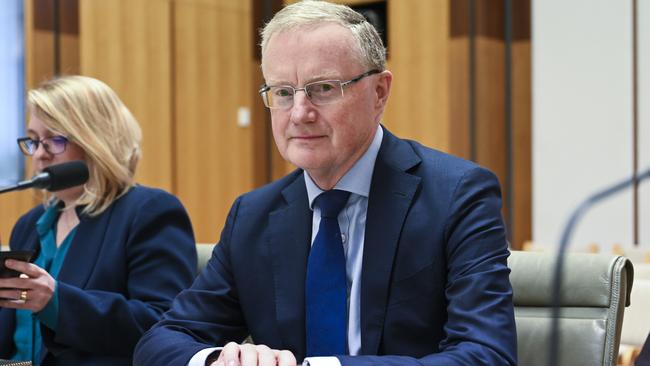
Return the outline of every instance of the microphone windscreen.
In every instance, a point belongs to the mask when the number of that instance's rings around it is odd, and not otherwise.
[[[56,191],[84,184],[89,180],[89,173],[87,165],[82,161],[71,161],[69,162],[49,166],[43,169],[43,172],[49,174],[49,186],[44,188],[50,191]]]

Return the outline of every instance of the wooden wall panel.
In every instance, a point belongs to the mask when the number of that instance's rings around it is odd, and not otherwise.
[[[470,75],[468,71],[470,68],[470,59],[468,51],[470,44],[468,37],[450,37],[449,45],[450,73],[449,96],[450,109],[449,116],[450,123],[449,132],[449,148],[448,152],[466,159],[471,159],[472,144],[470,126],[470,109],[467,104],[471,101],[469,84],[470,82]]]
[[[513,207],[513,221],[512,242],[515,247],[522,248],[525,241],[532,240],[532,104],[531,30],[531,0],[513,1],[513,33],[512,56],[513,104],[512,102],[513,124],[513,185],[512,189]]]
[[[94,0],[80,0],[80,68],[82,74],[101,79],[113,88],[138,120],[143,130],[143,157],[138,168],[137,179],[140,183],[173,191],[173,173],[172,158],[174,142],[172,136],[171,45],[171,35],[170,0],[153,0],[141,1],[119,0],[104,1]]]
[[[236,196],[294,169],[279,156],[271,135],[268,116],[256,92],[262,80],[253,45],[256,20],[253,1],[207,0],[62,0],[66,3],[79,1],[80,37],[76,40],[64,33],[59,43],[69,52],[61,57],[61,62],[74,71],[76,48],[78,69],[84,74],[101,78],[116,90],[142,124],[144,137],[144,155],[138,175],[139,182],[168,189],[179,196],[190,212],[199,241],[213,242],[217,240],[228,209]],[[472,149],[478,162],[492,169],[503,179],[506,170],[504,155],[505,134],[504,87],[503,2],[476,0],[475,37],[471,43],[468,34],[468,0],[388,0],[389,57],[387,66],[395,75],[392,93],[384,118],[385,125],[399,136],[415,139],[429,146],[468,158]],[[513,118],[514,210],[518,216],[513,240],[515,244],[530,237],[530,37],[529,0],[515,3],[515,31],[528,28],[528,35],[517,36],[513,45]],[[50,34],[34,26],[28,41],[33,42],[27,68],[29,85],[52,76],[51,63],[34,61],[52,59],[54,45]],[[474,46],[474,102],[475,130],[470,129],[470,44]],[[237,126],[237,112],[240,107],[248,108],[251,113],[251,127]],[[365,4],[371,0],[335,0],[350,5]],[[13,198],[23,205],[34,201],[30,195]]]
[[[17,220],[31,208],[41,201],[35,192],[31,190],[26,191],[7,193],[0,196],[0,244],[8,244],[11,232],[12,229]]]
[[[177,167],[177,193],[188,209],[194,224],[197,242],[216,242],[230,207],[235,198],[253,187],[252,136],[251,129],[237,126],[237,114],[239,107],[251,108],[252,88],[253,80],[250,72],[253,60],[251,41],[251,10],[250,1],[180,0],[174,3],[174,57],[175,113],[177,140],[175,155]]]
[[[479,35],[476,40],[476,102],[475,106],[476,122],[475,128],[476,138],[476,162],[492,170],[500,179],[502,190],[507,190],[505,178],[507,174],[506,155],[505,94],[505,50],[503,41]]]
[[[388,68],[394,75],[392,91],[383,120],[389,130],[401,137],[415,139],[428,146],[447,151],[450,146],[450,126],[449,73],[450,69],[449,60],[450,53],[448,32],[449,24],[449,2],[440,0],[404,0],[388,2],[388,26],[389,32]]]
[[[513,223],[512,242],[519,248],[523,248],[523,243],[532,239],[532,146],[531,121],[532,117],[531,66],[531,47],[530,40],[524,40],[513,43],[513,170],[513,185],[512,189],[513,205]]]

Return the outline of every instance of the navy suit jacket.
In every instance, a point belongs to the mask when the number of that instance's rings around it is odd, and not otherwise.
[[[133,349],[141,335],[153,325],[169,307],[176,294],[191,284],[196,272],[196,250],[191,224],[185,210],[177,198],[161,190],[136,186],[112,204],[106,211],[95,217],[80,215],[80,221],[58,277],[59,310],[57,331],[41,326],[44,347],[41,353],[42,365],[131,365]],[[38,206],[19,219],[12,232],[10,244],[12,249],[39,249],[40,243],[35,224],[44,211],[43,206]],[[0,307],[0,358],[9,358],[14,352],[15,310]]]
[[[397,138],[386,130],[376,162],[369,197],[361,280],[361,355],[338,357],[343,365],[516,365],[516,337],[511,288],[506,260],[509,254],[500,212],[501,202],[498,181],[492,173],[470,162]],[[134,365],[185,365],[196,352],[208,346],[223,345],[229,341],[241,341],[250,333],[255,343],[292,351],[300,362],[305,356],[305,274],[311,239],[312,216],[302,172],[298,170],[282,179],[238,198],[231,209],[219,243],[206,267],[191,288],[182,292],[160,322],[144,335],[136,348]]]

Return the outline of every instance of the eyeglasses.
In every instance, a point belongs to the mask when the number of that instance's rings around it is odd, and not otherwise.
[[[55,155],[63,153],[66,149],[69,139],[63,136],[58,135],[40,139],[40,140],[27,137],[18,138],[17,142],[22,152],[26,155],[32,156],[37,150],[41,143],[46,152]]]
[[[265,106],[271,109],[286,109],[292,107],[294,102],[294,95],[299,91],[304,91],[311,102],[316,105],[324,105],[336,102],[343,98],[343,88],[355,83],[368,76],[382,72],[379,70],[373,69],[346,81],[336,80],[327,80],[319,81],[307,84],[302,88],[294,88],[293,86],[285,85],[270,86],[264,85],[260,88],[259,92],[264,102]]]

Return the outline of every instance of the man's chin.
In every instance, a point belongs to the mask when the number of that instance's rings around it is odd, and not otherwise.
[[[322,169],[325,164],[323,160],[322,156],[313,156],[316,155],[312,152],[308,154],[291,154],[285,160],[294,165],[302,169],[307,171],[318,170]]]

